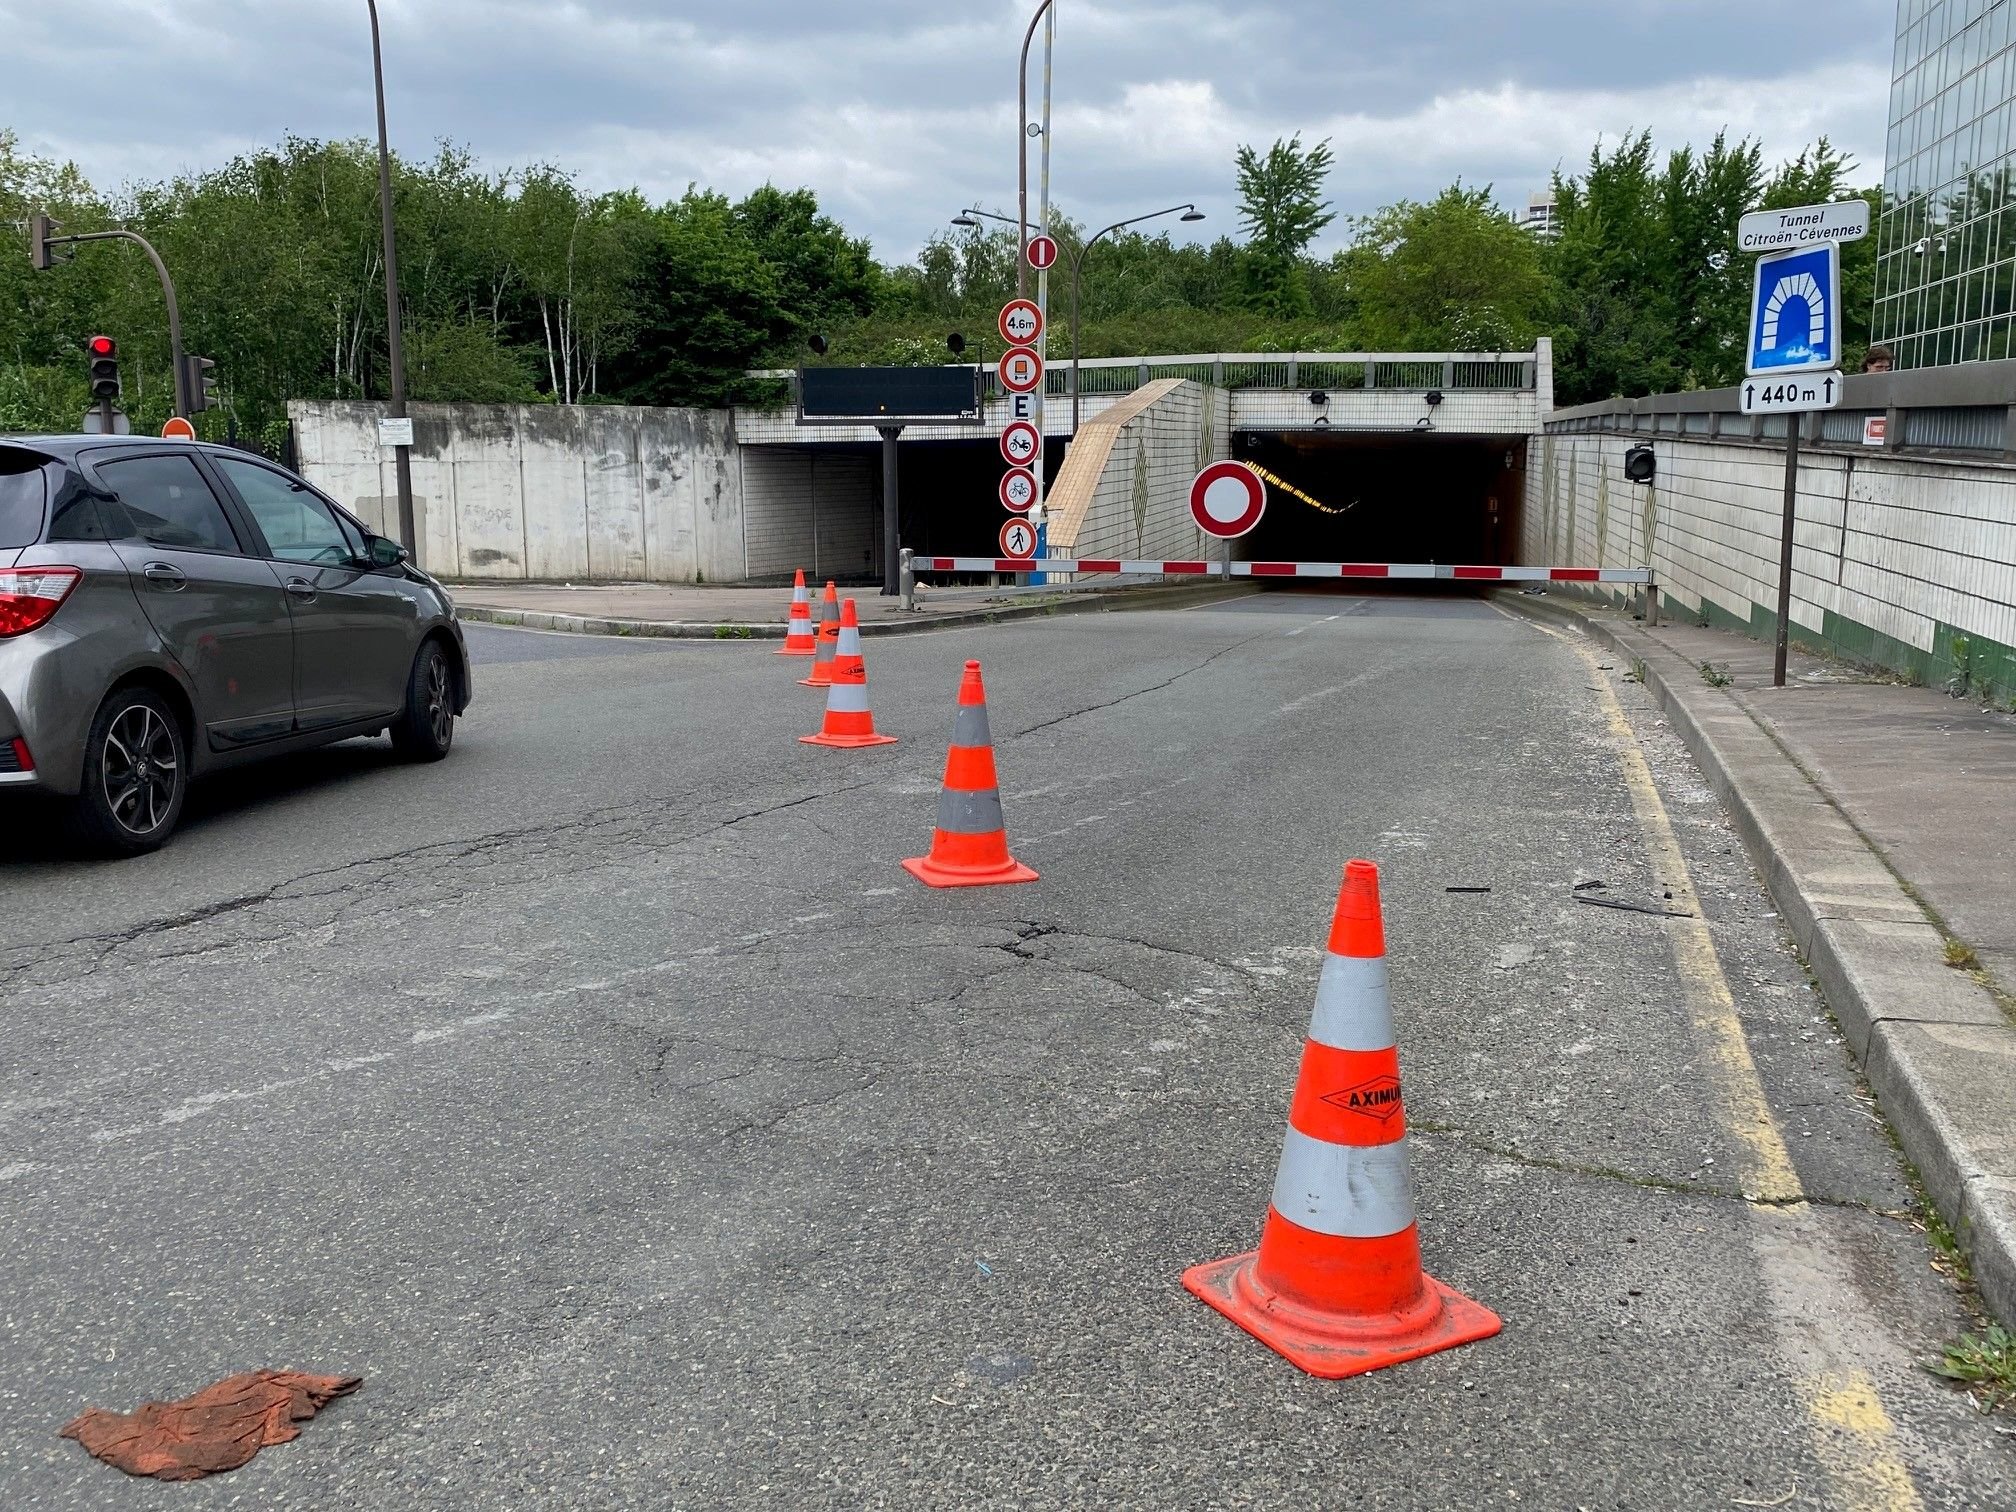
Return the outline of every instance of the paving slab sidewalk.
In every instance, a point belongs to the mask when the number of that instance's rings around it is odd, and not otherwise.
[[[791,590],[787,587],[632,584],[540,584],[461,582],[448,584],[464,620],[579,633],[670,638],[780,638],[785,634]],[[945,587],[920,583],[914,610],[903,609],[900,598],[882,596],[878,585],[840,586],[840,597],[854,597],[864,635],[914,632],[961,624],[1134,607],[1163,607],[1254,591],[1245,583],[1168,584],[1155,579],[1080,585]],[[812,588],[815,620],[823,584]]]
[[[1785,689],[1773,689],[1770,645],[1684,622],[1649,628],[1626,612],[1556,595],[1498,594],[1498,603],[1542,618],[1572,621],[1638,669],[1725,803],[1932,1202],[1961,1239],[1985,1302],[2006,1323],[2016,1323],[2016,960],[2016,715],[1794,652]],[[1980,963],[1974,970],[1947,965],[1948,953],[1965,947]]]

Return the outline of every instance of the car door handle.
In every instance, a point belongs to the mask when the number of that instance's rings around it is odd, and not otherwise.
[[[303,601],[311,601],[316,598],[317,590],[313,585],[304,579],[296,577],[285,580],[285,589],[288,594]]]
[[[166,563],[154,562],[143,566],[142,575],[152,586],[161,591],[180,591],[186,584],[186,576],[178,569]]]

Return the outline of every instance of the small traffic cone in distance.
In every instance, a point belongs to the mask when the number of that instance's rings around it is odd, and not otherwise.
[[[1182,1276],[1185,1288],[1309,1374],[1328,1380],[1348,1377],[1496,1335],[1503,1323],[1487,1309],[1422,1272],[1405,1143],[1405,1119],[1387,984],[1377,867],[1354,859],[1345,870],[1277,1176],[1258,1251],[1191,1268]]]
[[[815,632],[810,613],[809,597],[803,568],[797,570],[790,607],[787,634],[784,645],[774,654],[786,656],[810,656],[816,653]]]
[[[847,749],[893,744],[897,738],[876,733],[867,697],[867,680],[861,648],[855,600],[849,598],[843,601],[831,682],[821,732],[800,738],[801,743]]]
[[[815,639],[815,662],[810,674],[799,681],[803,685],[823,688],[831,685],[832,659],[837,648],[839,629],[839,616],[836,586],[832,581],[827,581],[821,605],[820,623]]]
[[[980,661],[967,661],[958,697],[955,727],[945,769],[931,849],[928,856],[903,860],[902,865],[922,882],[937,889],[1034,882],[1039,874],[1014,860],[1008,850],[988,721]]]

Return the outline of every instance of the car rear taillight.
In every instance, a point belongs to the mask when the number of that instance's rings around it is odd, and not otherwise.
[[[33,772],[34,763],[25,739],[16,736],[4,750],[0,750],[0,771],[10,771],[18,773]]]
[[[0,638],[15,636],[37,628],[52,616],[75,587],[82,575],[81,570],[71,566],[40,566],[24,568],[0,569]]]

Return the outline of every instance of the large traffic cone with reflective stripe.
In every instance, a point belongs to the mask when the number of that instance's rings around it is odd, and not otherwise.
[[[797,570],[790,607],[787,634],[784,645],[775,654],[789,656],[812,656],[816,650],[814,625],[811,619],[809,597],[803,568]]]
[[[829,687],[832,681],[832,660],[837,648],[839,629],[839,618],[836,585],[831,581],[827,581],[821,605],[820,623],[815,638],[815,663],[809,675],[799,680],[802,685],[817,687]]]
[[[1014,860],[1008,850],[979,661],[967,661],[959,692],[955,725],[939,799],[937,822],[928,856],[903,860],[902,865],[920,880],[936,889],[1033,882],[1039,874]]]
[[[1348,1377],[1495,1335],[1503,1327],[1497,1315],[1422,1273],[1405,1142],[1405,1119],[1388,992],[1377,868],[1354,859],[1345,870],[1270,1207],[1257,1251],[1187,1270],[1185,1288],[1310,1374],[1329,1379]]]
[[[867,681],[862,653],[855,600],[843,600],[837,646],[822,728],[816,735],[800,737],[802,743],[838,748],[857,748],[895,743],[896,737],[876,733],[867,697]]]

